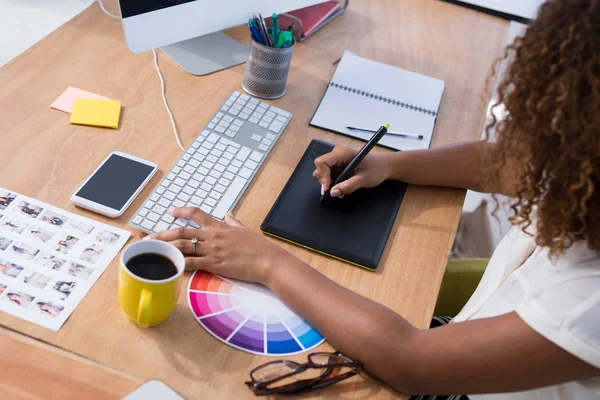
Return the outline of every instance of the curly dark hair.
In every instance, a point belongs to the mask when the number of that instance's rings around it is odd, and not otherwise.
[[[537,244],[549,248],[551,257],[559,256],[576,241],[585,240],[591,249],[600,252],[600,0],[548,0],[540,7],[538,16],[529,26],[524,35],[507,48],[503,58],[494,65],[492,76],[503,59],[510,63],[497,91],[497,100],[491,110],[505,110],[502,120],[493,119],[486,127],[486,141],[495,136],[497,144],[484,163],[486,185],[494,186],[494,182],[504,178],[502,171],[511,170],[516,197],[511,206],[513,213],[511,221],[527,232],[528,227],[535,223]]]

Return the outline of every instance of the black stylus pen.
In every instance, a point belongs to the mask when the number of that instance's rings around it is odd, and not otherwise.
[[[380,128],[350,162],[342,172],[335,180],[326,193],[321,196],[319,202],[320,203],[331,199],[330,192],[331,188],[344,181],[350,178],[354,172],[356,168],[383,136],[386,134],[390,124],[386,124]]]

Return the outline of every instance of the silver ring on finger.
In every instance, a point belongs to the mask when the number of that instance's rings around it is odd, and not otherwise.
[[[196,251],[198,239],[196,238],[192,238],[191,240],[193,247],[193,254],[196,255],[197,255],[197,252]]]

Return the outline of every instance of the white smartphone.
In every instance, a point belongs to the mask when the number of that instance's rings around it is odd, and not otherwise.
[[[185,400],[181,396],[163,382],[156,380],[151,380],[146,382],[121,400]]]
[[[112,218],[122,215],[128,207],[154,175],[158,168],[158,164],[121,152],[112,152],[90,176],[82,184],[71,197],[71,201],[78,206]]]

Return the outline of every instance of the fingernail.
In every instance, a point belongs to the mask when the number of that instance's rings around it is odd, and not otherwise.
[[[321,186],[321,195],[323,196],[325,193],[325,186],[323,183]]]
[[[147,240],[151,239],[151,235],[148,235],[146,236],[141,240]]]
[[[330,193],[331,197],[340,197],[341,193],[339,189],[332,189]]]

